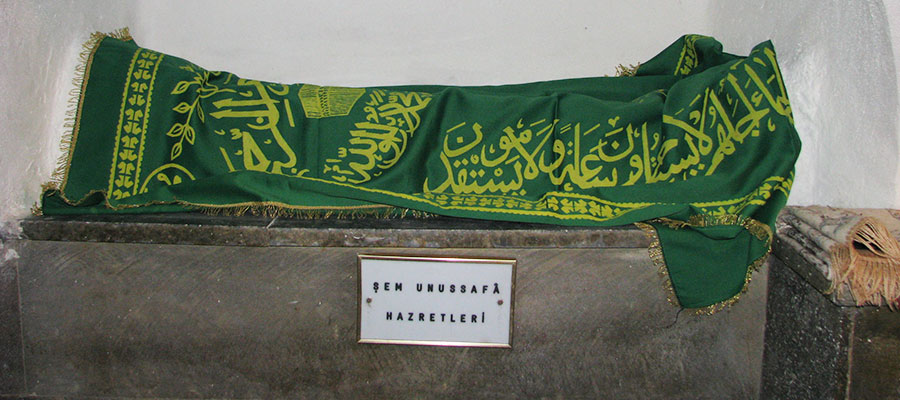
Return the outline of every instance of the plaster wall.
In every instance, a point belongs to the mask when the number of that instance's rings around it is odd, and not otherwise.
[[[454,84],[495,84],[614,74],[616,65],[645,61],[686,32],[704,31],[707,25],[707,10],[711,0],[685,1],[639,0],[624,2],[582,0],[552,3],[503,0],[453,2],[452,6],[440,1],[400,0],[374,2],[352,1],[340,5],[321,2],[268,1],[250,9],[240,0],[141,0],[138,4],[140,18],[132,28],[133,36],[144,46],[186,58],[206,68],[227,70],[241,76],[286,83],[296,82],[343,85],[377,85],[423,83]]]
[[[896,1],[864,0],[849,2],[841,0],[755,0],[712,3],[710,10],[710,33],[725,43],[726,49],[744,55],[753,45],[768,38],[774,41],[793,109],[795,123],[803,144],[790,201],[794,205],[818,204],[839,207],[900,208],[898,117],[897,49],[900,44],[900,8]]]
[[[97,0],[38,2],[0,0],[0,67],[0,226],[0,233],[12,234],[16,219],[26,215],[55,166],[72,73],[81,44],[92,31],[109,31],[128,25],[140,45],[189,59],[207,68],[226,70],[248,77],[273,81],[345,85],[381,85],[410,83],[491,84],[613,74],[616,65],[645,61],[685,32],[710,34],[722,40],[729,52],[744,54],[755,44],[772,37],[776,45],[804,146],[791,199],[792,204],[822,204],[846,207],[900,207],[898,155],[900,151],[896,66],[900,33],[900,5],[878,1],[798,0],[789,2],[758,0],[737,2],[644,0],[606,3],[584,0],[548,4],[502,0],[454,3],[413,1],[324,3],[281,0],[255,4],[233,0],[135,0],[129,1]]]
[[[900,94],[900,2],[896,1],[885,1],[885,6],[890,27],[891,39],[890,37],[895,68],[899,72],[896,73],[898,94]],[[893,208],[900,208],[896,203],[900,203],[900,166],[898,164],[893,186],[895,189]],[[898,143],[898,147],[895,155],[900,156],[900,143]],[[900,112],[893,113],[897,119],[900,120]]]
[[[109,31],[134,23],[134,13],[128,4],[113,0],[24,1],[0,0],[0,237],[15,234],[18,228],[15,221],[29,214],[40,193],[40,185],[49,180],[61,152],[59,147],[74,71],[83,42],[95,31]]]

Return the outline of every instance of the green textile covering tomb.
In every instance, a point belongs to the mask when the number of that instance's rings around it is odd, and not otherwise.
[[[384,215],[413,211],[459,217],[597,227],[636,223],[656,239],[649,253],[667,275],[682,307],[714,309],[737,299],[749,280],[750,272],[763,262],[770,248],[774,219],[787,200],[800,147],[784,85],[771,42],[760,43],[745,57],[724,53],[721,44],[709,36],[685,35],[635,70],[633,76],[582,78],[509,85],[464,87],[429,85],[353,88],[273,83],[240,78],[231,73],[206,70],[188,61],[138,46],[124,30],[113,35],[96,34],[86,48],[73,129],[67,140],[68,153],[56,180],[43,193],[41,211],[45,214],[146,213],[196,211],[371,214]]]

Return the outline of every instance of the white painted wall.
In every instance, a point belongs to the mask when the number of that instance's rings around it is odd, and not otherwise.
[[[900,42],[895,29],[893,45],[889,21],[900,24],[897,1],[863,0],[754,0],[716,2],[710,9],[710,32],[735,53],[745,54],[751,46],[769,37],[773,40],[784,75],[798,130],[803,146],[796,168],[796,178],[790,200],[792,204],[820,204],[838,207],[884,207],[900,208],[900,167],[897,162],[900,151],[900,135],[898,131],[898,88],[895,51]],[[891,4],[892,16],[887,15],[885,4]]]
[[[120,27],[133,24],[134,14],[126,4],[113,0],[26,1],[0,0],[0,237],[15,233],[18,227],[16,220],[29,214],[32,206],[39,198],[41,184],[46,182],[55,168],[63,126],[67,102],[81,45],[93,31],[110,31]]]
[[[305,82],[356,86],[419,83],[458,84],[491,84],[613,74],[618,63],[645,61],[683,34],[706,30],[708,0],[682,1],[660,0],[603,1],[589,0],[550,2],[531,0],[468,0],[464,1],[410,0],[321,2],[283,0],[254,3],[254,8],[239,0],[141,0],[138,22],[131,30],[141,45],[189,59],[205,68],[227,70],[241,76],[286,83]]]
[[[0,0],[0,177],[0,226],[0,234],[10,233],[15,220],[26,215],[39,194],[39,184],[49,178],[59,152],[57,148],[76,55],[89,32],[128,26],[140,45],[189,59],[207,68],[226,70],[248,77],[281,82],[306,82],[341,85],[376,85],[409,83],[492,84],[612,74],[616,65],[646,60],[684,33],[709,33],[723,40],[727,51],[744,55],[751,46],[766,39],[774,38],[804,146],[790,203],[821,204],[845,207],[900,207],[900,166],[900,136],[897,71],[900,37],[900,5],[892,0],[885,5],[879,0],[797,0],[697,1],[644,0],[624,2],[585,0],[562,2],[491,0],[451,2],[411,0],[325,2],[279,0],[262,3],[231,0],[110,0],[28,1]]]
[[[890,26],[892,51],[893,51],[893,59],[896,72],[898,93],[900,93],[900,1],[894,0],[889,0],[884,3],[886,8],[888,21]],[[900,180],[900,165],[898,165],[895,179],[892,182],[895,189],[894,199],[891,208],[900,208]],[[900,144],[898,144],[898,149],[895,153],[895,159],[900,153]],[[900,111],[893,114],[900,120]]]

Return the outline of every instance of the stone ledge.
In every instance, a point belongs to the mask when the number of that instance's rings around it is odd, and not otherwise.
[[[603,228],[573,227],[539,224],[487,221],[448,217],[381,219],[376,218],[319,220],[252,216],[232,217],[212,216],[194,213],[175,214],[59,216],[30,217],[22,221],[23,237],[28,240],[164,244],[239,246],[362,247],[471,248],[647,248],[651,242],[642,231],[633,226]]]

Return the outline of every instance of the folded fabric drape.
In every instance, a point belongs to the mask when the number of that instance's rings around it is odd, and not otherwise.
[[[355,88],[273,83],[240,78],[231,73],[206,70],[186,60],[140,47],[124,32],[114,35],[96,35],[88,46],[68,152],[57,180],[46,188],[41,202],[44,214],[177,212],[195,210],[379,213],[409,210],[459,217],[586,226],[606,226],[637,223],[660,241],[650,252],[669,277],[678,302],[684,307],[697,308],[730,302],[745,288],[751,270],[762,263],[769,250],[775,217],[786,202],[800,145],[772,43],[761,43],[745,57],[727,54],[713,37],[685,35],[636,70],[634,76],[583,78],[510,85],[466,87],[422,85]]]

